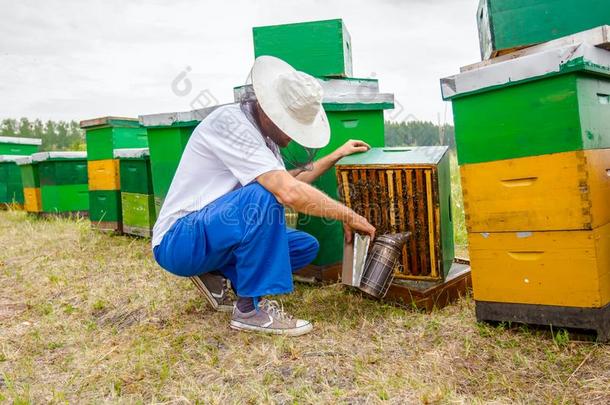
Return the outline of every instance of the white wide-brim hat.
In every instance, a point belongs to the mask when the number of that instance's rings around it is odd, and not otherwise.
[[[251,76],[254,92],[259,104],[264,112],[278,128],[293,140],[302,146],[309,148],[322,148],[330,142],[330,129],[327,117],[322,105],[323,91],[321,86],[315,78],[303,72],[298,71],[281,59],[271,56],[259,56],[255,61],[251,71]]]

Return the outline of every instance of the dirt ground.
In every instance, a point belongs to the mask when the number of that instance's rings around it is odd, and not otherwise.
[[[0,402],[19,403],[282,403],[553,403],[610,404],[610,347],[576,339],[572,334],[510,325],[492,326],[475,322],[473,301],[467,297],[450,307],[426,314],[372,302],[336,284],[319,287],[298,285],[295,293],[282,299],[286,309],[315,323],[314,333],[300,338],[271,337],[236,332],[228,328],[229,315],[211,312],[188,280],[179,279],[162,271],[152,260],[148,241],[100,234],[89,229],[88,221],[34,220],[19,212],[0,212]]]

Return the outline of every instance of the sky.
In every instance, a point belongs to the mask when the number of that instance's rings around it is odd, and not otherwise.
[[[354,77],[378,78],[382,92],[394,93],[398,108],[386,113],[386,119],[398,121],[416,119],[452,123],[451,106],[441,100],[439,79],[457,73],[460,67],[480,60],[475,16],[478,0],[226,0],[222,1],[144,0],[0,0],[2,19],[0,26],[0,118],[17,118],[22,117],[61,120],[79,120],[109,115],[133,117],[144,114],[190,110],[197,106],[233,101],[233,87],[244,83],[254,58],[251,27],[256,26],[336,18],[343,18],[351,37]]]

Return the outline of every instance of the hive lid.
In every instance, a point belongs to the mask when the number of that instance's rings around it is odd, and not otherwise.
[[[139,122],[137,118],[122,117],[106,116],[92,119],[84,120],[80,122],[80,128],[89,129],[95,127],[103,127],[107,126],[118,127],[139,127]]]
[[[25,165],[32,164],[32,160],[31,156],[18,156],[15,162],[18,165]]]
[[[218,108],[226,104],[221,104],[210,107],[183,112],[175,112],[154,114],[142,115],[139,116],[139,120],[140,124],[146,127],[160,127],[189,126],[196,125],[200,122],[212,112]]]
[[[0,136],[0,143],[18,144],[31,145],[35,145],[40,146],[42,143],[42,139],[38,138],[13,137],[10,137]]]
[[[115,158],[143,158],[149,156],[149,148],[122,148],[120,149],[115,149],[113,153]]]
[[[17,163],[19,159],[28,158],[30,157],[26,155],[0,155],[0,163],[9,162]]]
[[[324,94],[323,99],[323,105],[326,111],[343,111],[366,110],[394,109],[394,95],[390,93],[379,93],[378,81],[374,79],[348,78],[323,79],[317,79],[322,86]],[[239,102],[244,96],[246,92],[251,91],[251,85],[234,86],[234,101]]]
[[[40,162],[48,160],[81,160],[87,158],[87,153],[80,151],[57,151],[55,152],[41,152],[32,154],[31,157],[33,162]]]
[[[466,71],[460,74],[441,79],[441,91],[444,100],[449,100],[454,98],[481,92],[489,91],[499,88],[518,84],[551,76],[580,71],[607,76],[610,76],[610,51],[605,50],[586,43],[580,43],[543,51],[483,67],[478,69]]]
[[[342,158],[337,164],[337,166],[346,165],[403,165],[426,164],[437,164],[442,159],[449,149],[447,146],[420,146],[418,147],[395,147],[373,148],[366,152],[355,154]]]

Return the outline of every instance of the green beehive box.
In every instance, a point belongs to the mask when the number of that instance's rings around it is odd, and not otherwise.
[[[147,129],[151,171],[153,188],[155,199],[156,212],[158,213],[166,196],[186,145],[195,127],[208,115],[219,106],[216,106],[187,112],[165,113],[140,116],[140,123]]]
[[[21,163],[18,162],[21,171],[21,175],[22,183],[24,188],[39,188],[40,186],[38,166],[37,164],[33,163],[30,157],[22,159]]]
[[[89,161],[113,159],[113,150],[121,148],[138,148],[147,147],[148,141],[146,130],[139,124],[138,120],[134,118],[112,117],[104,117],[95,119],[85,120],[80,122],[80,127],[86,131],[87,154]]]
[[[610,23],[610,6],[607,0],[480,0],[477,15],[481,54],[483,59],[488,59],[516,49],[548,41]]]
[[[121,231],[122,218],[121,209],[121,192],[117,190],[95,190],[93,191],[89,191],[90,195],[89,200],[90,205],[89,212],[89,217],[93,225],[102,230],[117,231]]]
[[[154,199],[153,195],[123,192],[121,193],[123,216],[123,233],[145,237],[150,237],[152,234],[152,229],[156,219]]]
[[[129,148],[125,149],[117,149],[114,153],[114,158],[119,159],[121,192],[144,194],[153,194],[152,178],[150,164],[150,156],[148,148]]]
[[[0,155],[30,155],[38,151],[42,142],[42,140],[38,138],[12,137],[8,137],[0,136]]]
[[[87,160],[86,152],[65,151],[61,152],[40,152],[32,155],[32,160],[38,167],[40,178],[40,183],[43,214],[71,214],[88,215],[89,201],[86,164]]]
[[[551,50],[470,71],[441,80],[444,99],[452,101],[459,164],[484,162],[562,152],[610,147],[610,52],[587,45],[581,44]]]
[[[258,27],[253,27],[253,33],[255,57],[266,55],[275,56],[287,62],[296,69],[314,76],[352,76],[351,38],[345,26],[341,19],[328,20]]]
[[[19,159],[27,156],[15,155],[0,155],[0,205],[7,205],[16,204],[20,206],[24,203],[23,189],[23,185],[21,177],[21,171],[16,162]]]

